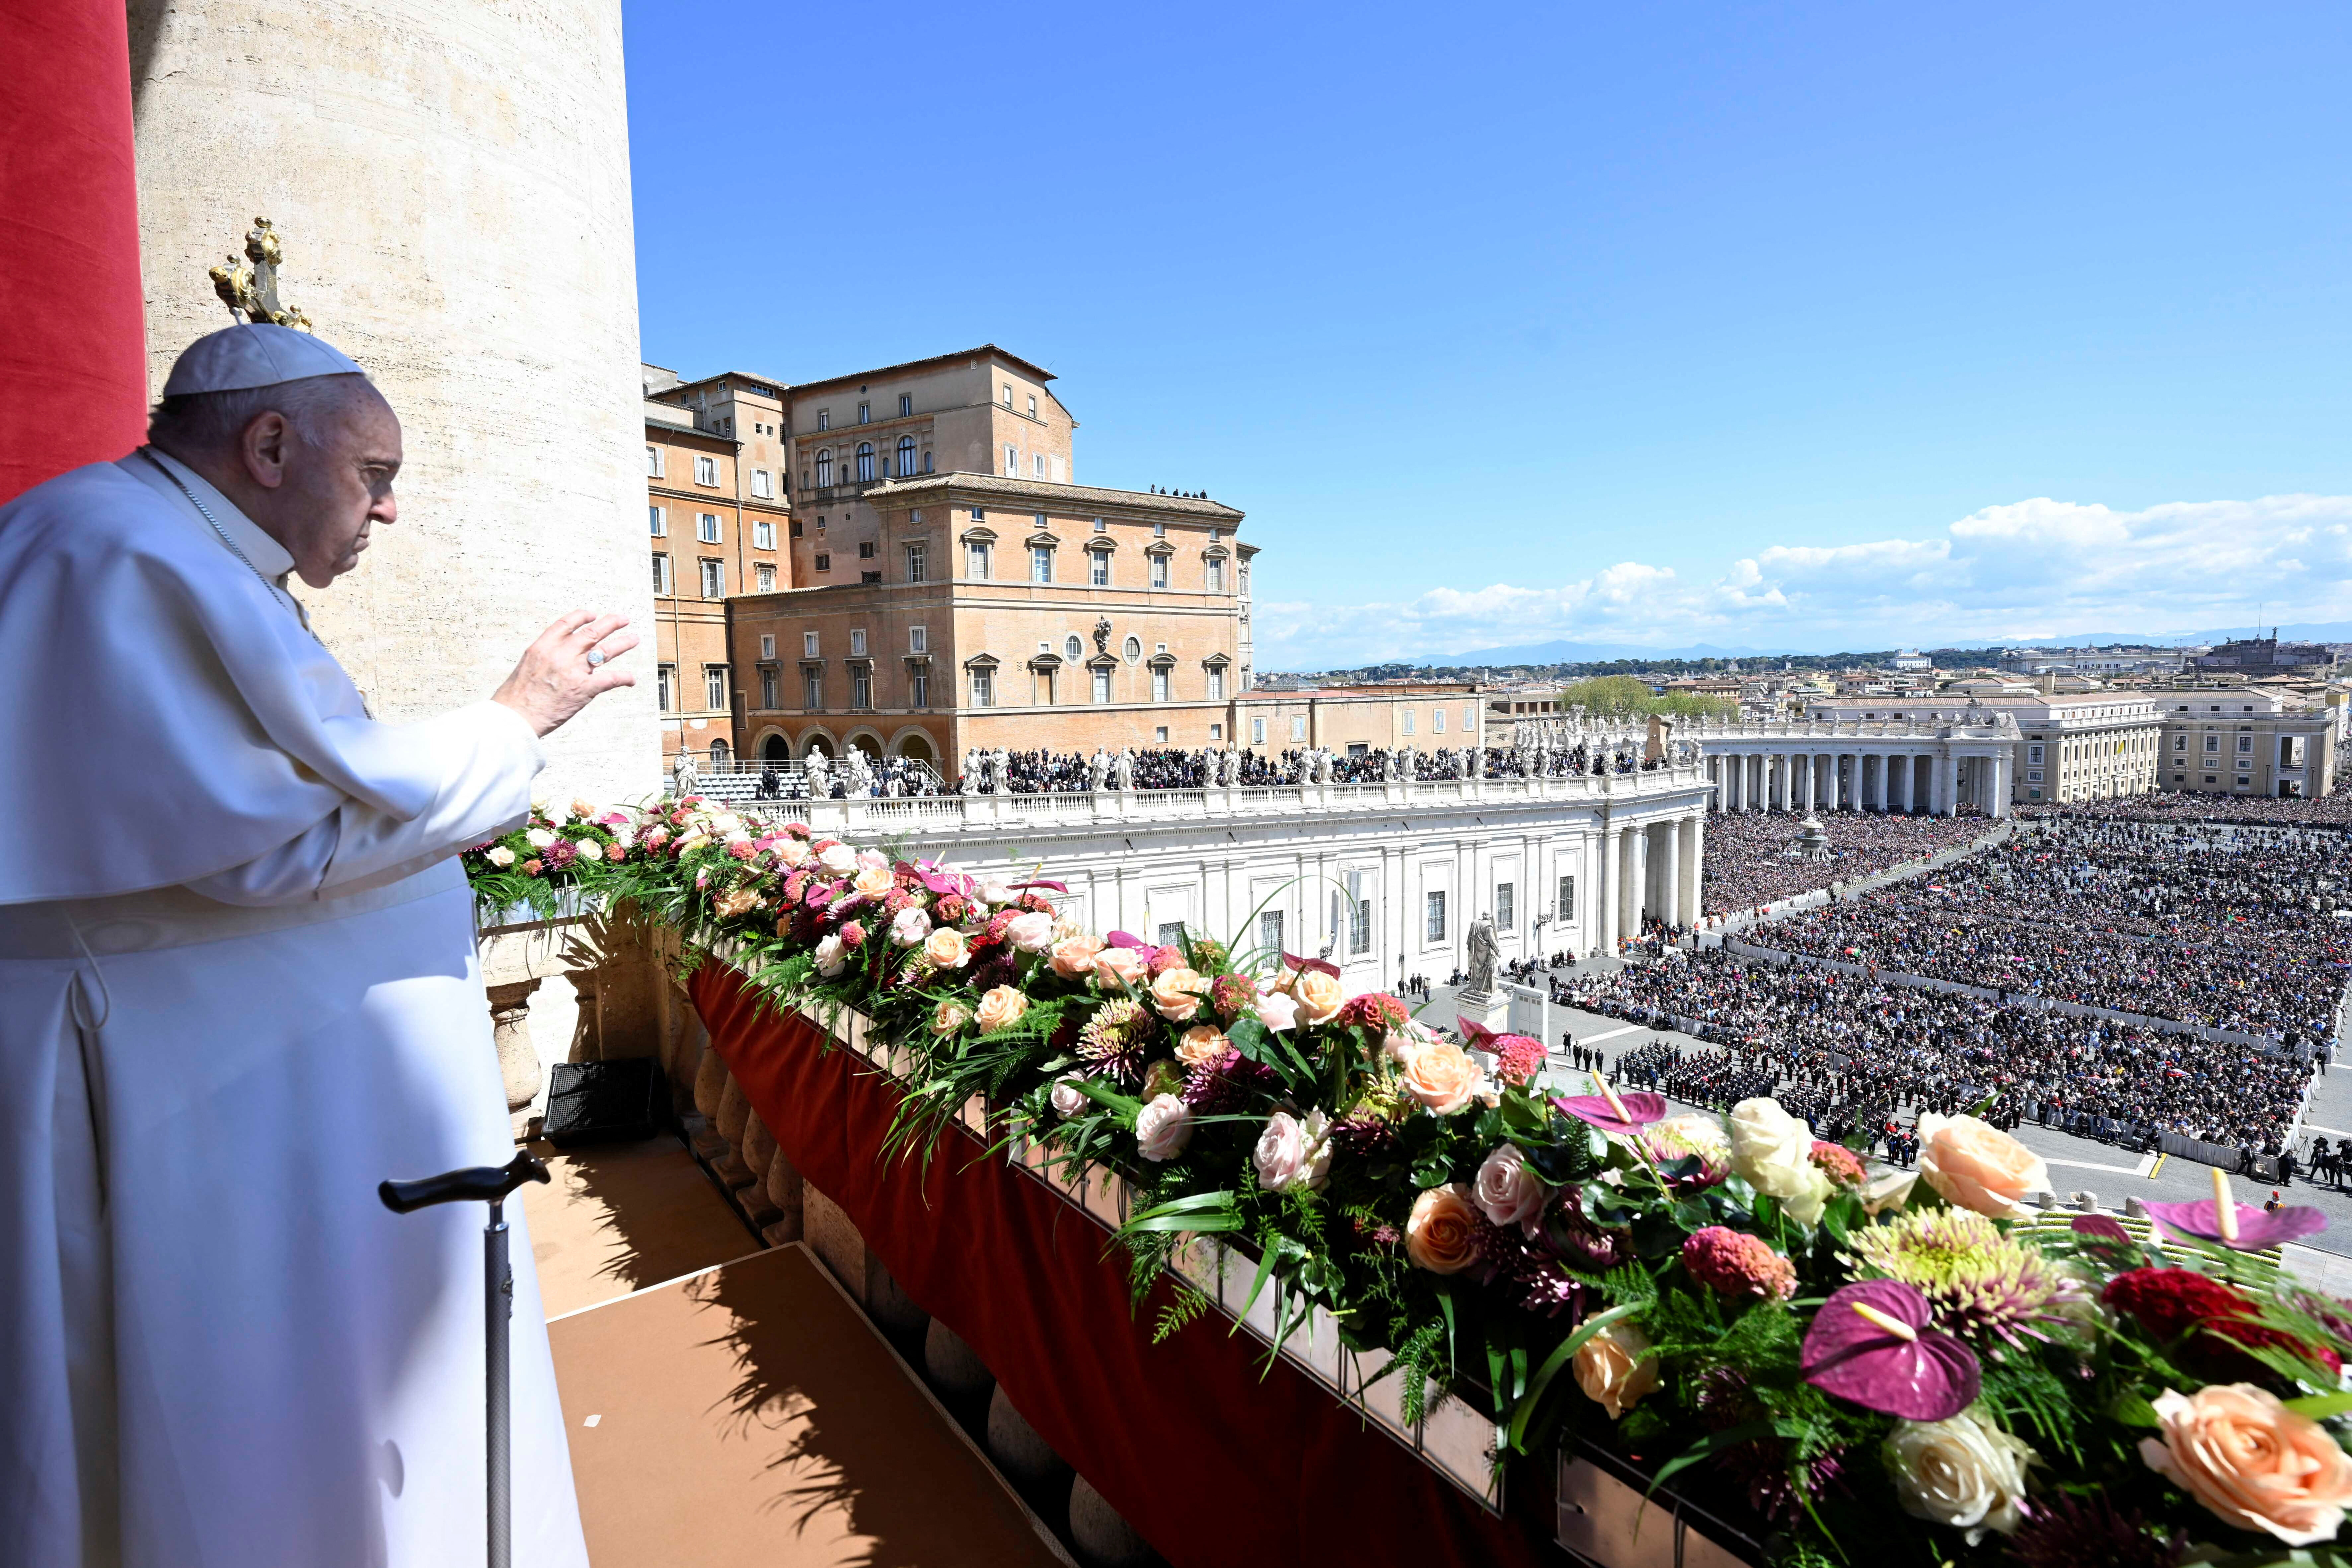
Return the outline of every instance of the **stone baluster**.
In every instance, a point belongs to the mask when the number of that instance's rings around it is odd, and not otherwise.
[[[542,981],[531,979],[487,987],[495,1045],[509,1114],[520,1114],[537,1100],[543,1078],[529,1026],[530,1000]]]

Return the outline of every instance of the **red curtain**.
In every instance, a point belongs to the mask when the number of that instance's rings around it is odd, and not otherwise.
[[[72,467],[122,456],[143,438],[146,378],[127,24],[124,0],[5,0],[0,11],[0,503]]]
[[[807,1180],[842,1207],[908,1294],[971,1345],[994,1373],[1015,1407],[1176,1568],[1227,1568],[1235,1563],[1411,1563],[1429,1568],[1510,1568],[1556,1561],[1544,1468],[1521,1463],[1510,1474],[1510,1516],[1498,1521],[1286,1363],[1262,1375],[1263,1346],[1213,1314],[1155,1345],[1147,1316],[1131,1311],[1123,1252],[1106,1249],[1104,1233],[1043,1184],[996,1159],[977,1159],[977,1142],[951,1133],[925,1169],[877,1157],[898,1094],[849,1051],[820,1049],[822,1036],[803,1020],[778,1020],[734,971],[712,963],[694,974],[690,993],[718,1049],[783,1151]]]

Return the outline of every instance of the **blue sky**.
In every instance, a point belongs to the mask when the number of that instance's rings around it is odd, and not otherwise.
[[[811,379],[992,340],[1054,370],[1076,416],[1082,482],[1205,489],[1251,514],[1262,666],[1300,668],[1543,640],[1821,648],[2057,634],[2352,619],[2352,213],[2344,82],[2352,79],[2352,7],[1912,7],[1142,8],[784,7],[630,2],[625,5],[644,353],[690,375],[730,366]]]

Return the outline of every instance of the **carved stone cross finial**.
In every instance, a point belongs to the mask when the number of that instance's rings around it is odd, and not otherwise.
[[[280,306],[278,295],[278,271],[282,257],[279,237],[269,218],[257,216],[246,237],[243,259],[232,253],[224,263],[208,268],[216,293],[236,317],[246,322],[263,322],[308,331],[312,325],[302,310]]]

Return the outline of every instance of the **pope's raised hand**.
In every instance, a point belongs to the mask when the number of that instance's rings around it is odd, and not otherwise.
[[[613,688],[634,685],[634,677],[612,662],[636,646],[638,638],[625,616],[575,610],[554,621],[530,647],[492,698],[520,714],[542,738],[566,722],[599,694]]]

